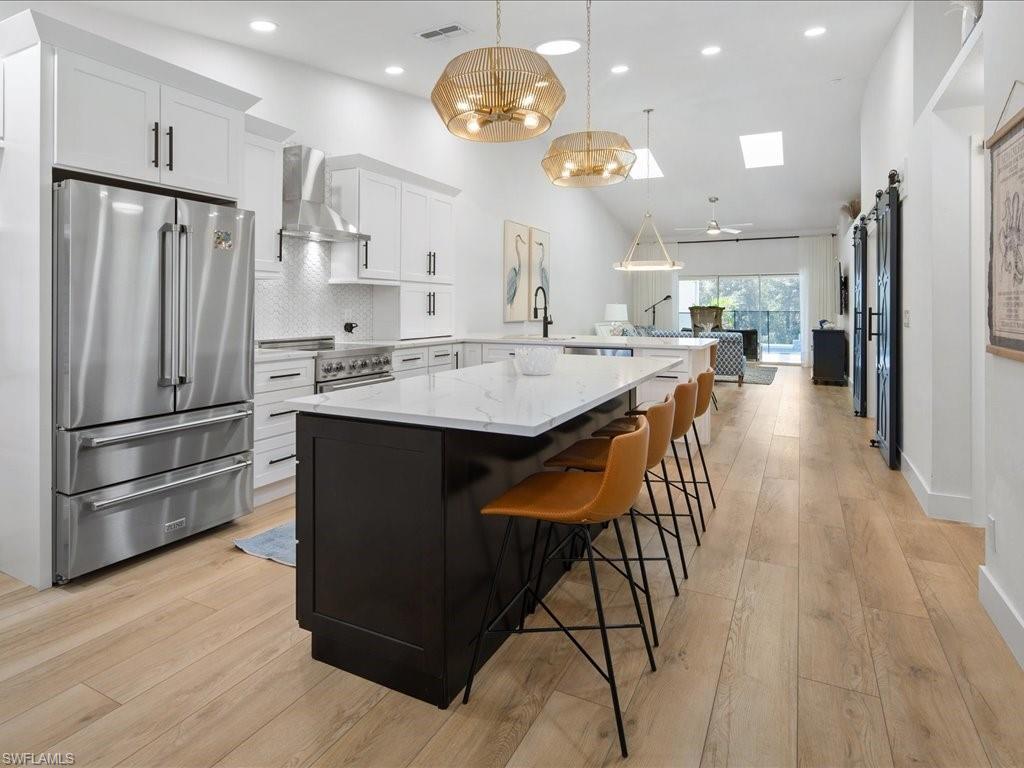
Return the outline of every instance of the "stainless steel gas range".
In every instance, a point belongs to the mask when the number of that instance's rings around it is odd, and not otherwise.
[[[388,345],[380,345],[357,342],[336,342],[334,336],[323,336],[291,339],[272,339],[257,341],[257,348],[264,350],[307,350],[316,352],[315,380],[317,393],[327,392],[392,381],[391,357],[395,347]]]

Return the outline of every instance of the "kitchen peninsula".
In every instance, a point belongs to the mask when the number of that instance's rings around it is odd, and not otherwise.
[[[544,460],[629,410],[639,386],[681,363],[678,357],[612,357],[560,355],[551,376],[520,376],[512,360],[296,399],[288,403],[297,410],[297,610],[300,626],[312,632],[313,657],[444,708],[462,689],[472,654],[472,645],[502,536],[503,523],[481,517],[479,508],[525,477],[542,469]],[[531,527],[524,524],[516,533],[499,587],[499,600],[515,591],[524,578],[531,551]],[[541,589],[548,589],[563,574],[560,564],[552,563],[545,573]],[[495,636],[484,648],[485,658],[497,649],[503,636]]]

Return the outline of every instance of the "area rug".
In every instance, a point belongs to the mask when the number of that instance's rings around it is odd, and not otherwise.
[[[765,385],[769,385],[773,383],[778,368],[773,366],[752,365],[748,365],[745,370],[744,383]]]
[[[294,567],[296,563],[296,550],[295,527],[294,522],[289,522],[263,532],[249,538],[234,540],[234,545],[248,554]]]

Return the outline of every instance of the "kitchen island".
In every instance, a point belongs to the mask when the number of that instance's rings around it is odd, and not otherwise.
[[[527,476],[543,469],[543,461],[627,411],[638,386],[678,364],[678,358],[558,356],[554,373],[540,377],[521,376],[511,360],[288,401],[297,411],[297,612],[300,625],[311,632],[314,658],[441,707],[447,707],[464,685],[474,640],[503,533],[504,521],[481,517],[479,508]],[[499,601],[514,593],[524,579],[533,546],[533,524],[523,520],[516,531],[499,585]],[[541,591],[549,589],[563,573],[560,563],[551,563],[542,579]],[[499,647],[504,635],[494,635],[485,643],[484,659]]]

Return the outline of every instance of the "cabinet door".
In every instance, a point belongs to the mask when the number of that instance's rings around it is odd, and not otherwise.
[[[431,312],[428,316],[428,336],[442,336],[451,335],[453,330],[453,293],[450,286],[433,285],[428,292],[431,296],[430,302]]]
[[[370,241],[360,243],[359,262],[359,277],[398,280],[400,275],[401,182],[375,173],[361,170],[359,184],[359,230],[371,237]]]
[[[431,247],[430,231],[432,204],[431,196],[426,190],[410,185],[402,184],[401,224],[401,276],[403,280],[422,281],[429,281],[432,262],[430,255]]]
[[[478,343],[464,343],[460,352],[459,359],[459,366],[460,368],[473,366],[483,364],[483,359],[482,344]]]
[[[160,179],[162,183],[180,188],[202,192],[220,197],[237,199],[240,189],[244,136],[244,118],[241,112],[195,95],[162,85],[160,102],[162,141]]]
[[[432,195],[429,202],[430,246],[429,250],[433,253],[433,269],[430,279],[435,282],[450,284],[454,282],[454,272],[455,268],[453,202],[451,198],[444,196]]]
[[[254,247],[256,279],[280,277],[282,264],[279,259],[279,233],[282,223],[282,182],[283,168],[282,145],[278,142],[246,132],[244,149],[243,184],[238,206],[255,212],[255,238]]]
[[[160,124],[160,86],[154,81],[61,49],[57,54],[55,108],[55,164],[151,182],[158,182],[160,178],[157,155]]]
[[[428,309],[428,304],[431,300],[429,293],[429,285],[402,285],[400,289],[400,334],[402,339],[424,337],[430,335]]]

